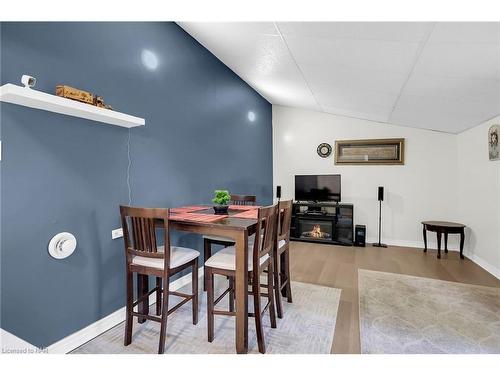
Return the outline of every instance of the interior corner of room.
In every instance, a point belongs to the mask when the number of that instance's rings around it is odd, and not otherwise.
[[[500,23],[420,22],[252,22],[218,23],[190,22],[0,22],[1,339],[5,353],[296,353],[499,353],[500,279]]]

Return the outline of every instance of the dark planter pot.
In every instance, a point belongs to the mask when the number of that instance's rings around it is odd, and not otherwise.
[[[228,205],[215,205],[217,206],[213,206],[214,212],[217,215],[227,215],[228,213]]]

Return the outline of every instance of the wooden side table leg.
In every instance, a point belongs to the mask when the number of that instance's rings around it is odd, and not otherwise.
[[[445,247],[444,249],[445,253],[448,253],[448,247],[447,249],[448,241],[448,234],[446,231],[444,234],[444,241]]]
[[[427,233],[425,225],[423,227],[423,231],[424,247],[424,252],[427,252]]]
[[[465,232],[463,228],[460,234],[460,258],[463,259],[464,259],[463,250],[464,246],[465,234]]]
[[[441,257],[441,235],[442,235],[441,231],[438,230],[436,233],[437,235],[437,245],[438,249],[437,258],[440,259]]]

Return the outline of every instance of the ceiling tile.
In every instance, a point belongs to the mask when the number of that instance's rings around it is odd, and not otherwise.
[[[488,100],[488,98],[496,102],[500,107],[500,80],[494,79],[489,80],[481,79],[457,78],[438,77],[420,74],[413,74],[407,83],[402,94],[407,94],[420,96],[439,97],[459,97],[466,98],[470,100]]]
[[[500,44],[500,23],[490,22],[445,22],[436,24],[428,41],[429,44],[438,43],[485,43]]]
[[[374,72],[381,71],[386,71],[398,74],[409,72],[416,56],[418,43],[406,43],[370,40],[331,40],[318,38],[295,36],[285,36],[285,39],[292,53],[299,65],[305,64],[326,65],[334,67],[340,67],[370,71]]]
[[[459,77],[473,79],[500,79],[500,44],[458,43],[441,43],[437,44],[427,44],[422,52],[413,72],[418,75],[423,74],[444,77]]]
[[[293,36],[302,36],[318,38],[339,39],[357,39],[395,41],[412,42],[420,42],[425,36],[432,24],[424,22],[325,22],[277,22],[278,26],[282,34]]]
[[[311,87],[318,85],[328,85],[337,90],[352,90],[387,93],[399,93],[407,78],[407,74],[382,71],[375,73],[371,71],[349,68],[333,66],[326,64],[300,64],[300,68]]]

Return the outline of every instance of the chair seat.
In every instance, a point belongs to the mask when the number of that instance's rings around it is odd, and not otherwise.
[[[236,265],[235,246],[229,246],[219,251],[213,255],[205,262],[205,266],[214,268],[218,268],[228,270],[236,270]],[[248,251],[248,270],[251,271],[253,270],[253,262],[252,251]],[[260,258],[260,263],[261,265],[270,257],[266,254]]]
[[[214,241],[219,241],[224,242],[233,243],[235,242],[234,239],[233,239],[226,237],[218,236],[204,235],[203,238],[206,239]]]
[[[171,246],[170,259],[170,269],[175,268],[183,265],[199,257],[200,253],[193,249],[183,247]],[[164,268],[164,258],[153,258],[142,256],[132,256],[132,264],[155,268],[160,269]],[[157,250],[162,253],[164,252],[164,247],[160,246]]]

